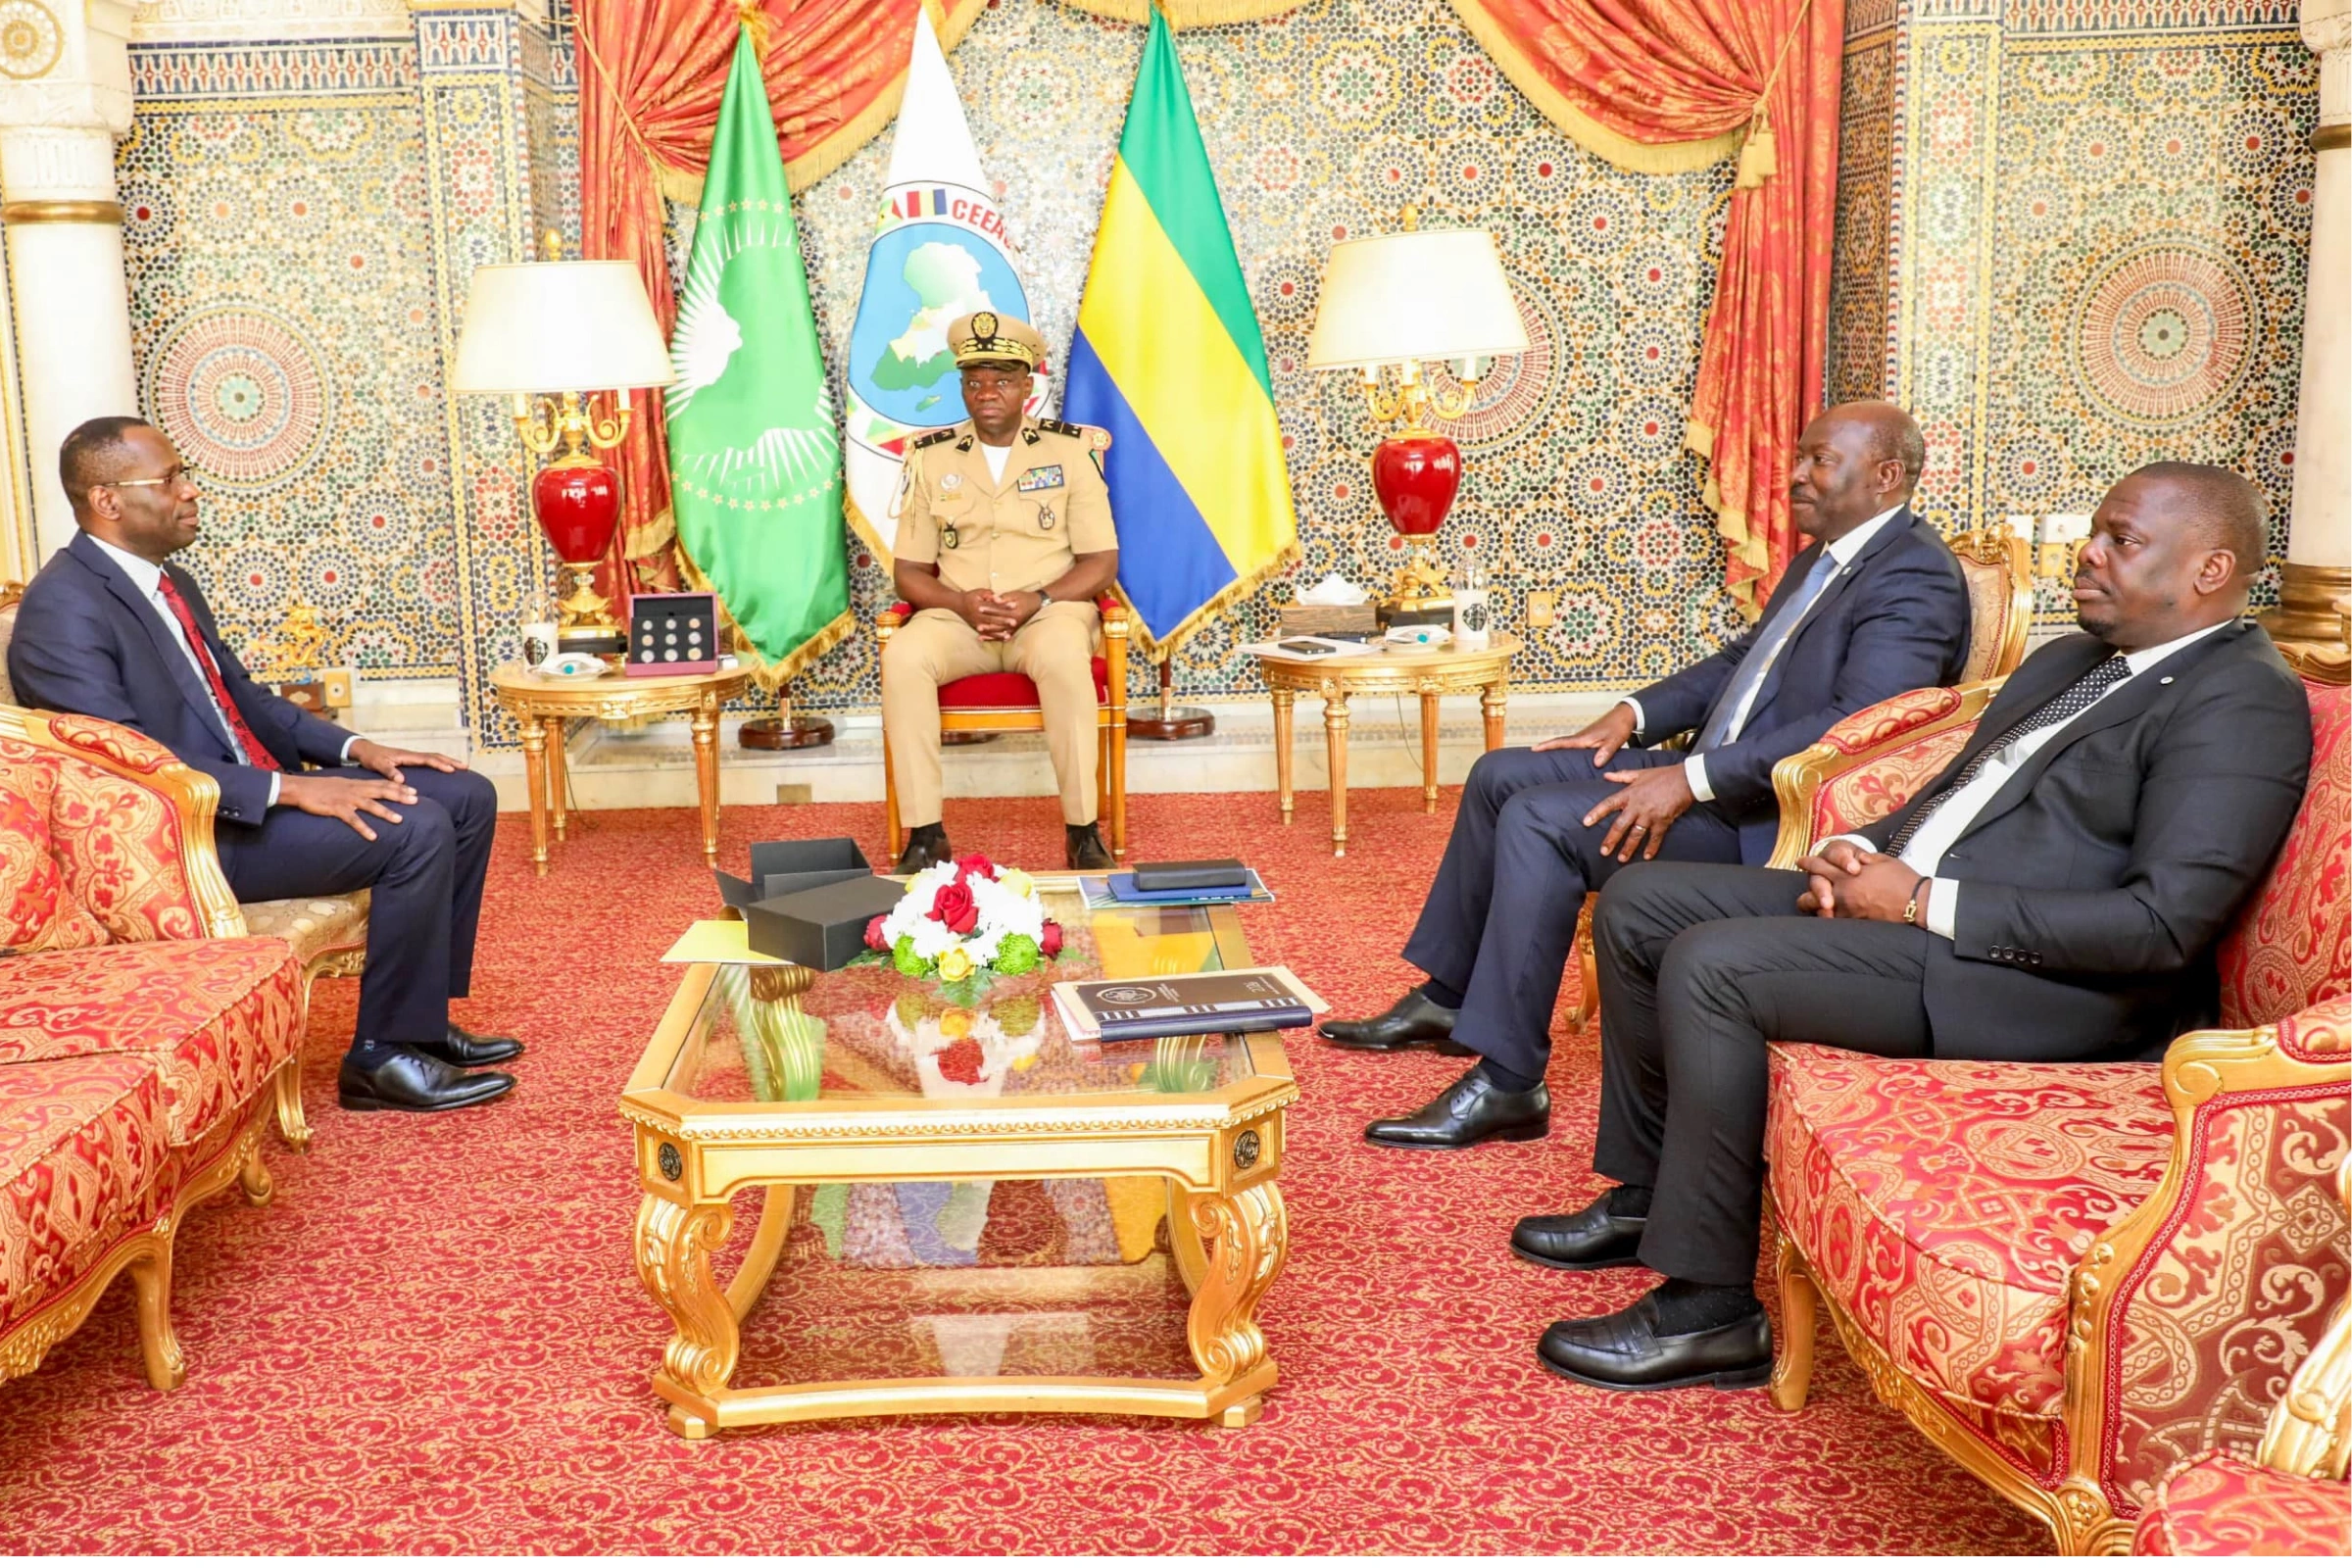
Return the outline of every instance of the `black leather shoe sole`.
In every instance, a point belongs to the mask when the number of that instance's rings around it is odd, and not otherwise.
[[[1368,1128],[1364,1134],[1365,1141],[1380,1147],[1406,1150],[1456,1150],[1472,1148],[1487,1142],[1516,1143],[1542,1140],[1548,1136],[1549,1128],[1546,1122],[1521,1124],[1465,1139],[1430,1140],[1397,1139],[1381,1137]]]
[[[338,1102],[342,1109],[360,1113],[393,1111],[427,1114],[460,1109],[492,1102],[510,1093],[514,1085],[510,1081],[502,1085],[487,1088],[485,1092],[456,1097],[430,1103],[414,1103],[389,1101],[338,1091]]]
[[[1523,1248],[1515,1241],[1509,1244],[1510,1251],[1519,1258],[1544,1268],[1566,1271],[1594,1271],[1642,1266],[1638,1254],[1638,1242],[1621,1255],[1611,1254],[1595,1258],[1572,1261],[1545,1255]]]
[[[1619,1382],[1606,1380],[1556,1364],[1539,1348],[1538,1360],[1546,1371],[1564,1379],[1614,1392],[1637,1393],[1708,1385],[1727,1390],[1743,1390],[1762,1386],[1770,1382],[1774,1364],[1769,1356],[1758,1363],[1650,1382]]]
[[[482,1043],[463,1052],[420,1044],[413,1048],[420,1054],[461,1069],[480,1068],[514,1059],[523,1054],[524,1046],[515,1040],[497,1044]]]

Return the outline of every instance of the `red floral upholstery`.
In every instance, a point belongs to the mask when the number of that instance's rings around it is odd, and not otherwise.
[[[1900,809],[1920,788],[1938,775],[1964,747],[1974,725],[1949,724],[1835,777],[1814,794],[1810,842],[1865,827]],[[1900,695],[1850,715],[1824,735],[1822,743],[1846,756],[1858,756],[1903,731],[1943,720],[1960,707],[1959,693],[1949,689],[1928,689]]]
[[[2230,1453],[2207,1453],[2177,1467],[2159,1484],[2157,1503],[2142,1515],[2132,1546],[2141,1555],[2246,1556],[2342,1556],[2352,1544],[2352,1496],[2344,1482],[2293,1475]]]
[[[2352,689],[2306,681],[2315,732],[2312,771],[2303,807],[2273,870],[2219,948],[2224,1028],[2247,1028],[2299,1011],[2315,1002],[2352,990]]]
[[[103,929],[97,940],[126,942],[197,938],[206,934],[206,925],[185,873],[178,808],[165,791],[57,751],[0,737],[0,794],[12,788],[33,799],[47,821],[49,849],[70,898]],[[127,765],[143,760],[144,737],[95,719],[71,720],[89,740],[107,743],[91,749]],[[0,830],[0,838],[22,836],[22,817]],[[52,734],[71,727],[65,714],[49,718]],[[0,871],[0,905],[6,904],[5,871]],[[38,947],[37,943],[10,944],[0,938],[0,946]],[[11,852],[0,846],[0,863]]]
[[[116,1238],[151,1220],[160,1195],[150,1190],[167,1168],[169,1129],[163,1077],[152,1060],[142,1055],[107,1055],[0,1065],[0,1336],[84,1274]]]
[[[136,1054],[160,1067],[167,1095],[172,1142],[185,1145],[246,1103],[289,1057],[299,1043],[302,1021],[301,969],[290,947],[276,938],[137,943],[82,952],[37,954],[0,960],[0,1064]]]
[[[2069,1272],[2092,1240],[2155,1191],[2172,1149],[2174,1124],[2156,1064],[2071,1066],[2063,1077],[2030,1064],[1945,1060],[1887,1060],[1816,1046],[1777,1046],[1766,1146],[1776,1213],[1815,1269],[1815,1278],[1891,1361],[1953,1398],[2013,1417],[2057,1419]]]
[[[49,826],[56,790],[56,771],[45,758],[21,759],[0,750],[0,947],[24,952],[81,949],[105,944],[108,933],[70,893]]]

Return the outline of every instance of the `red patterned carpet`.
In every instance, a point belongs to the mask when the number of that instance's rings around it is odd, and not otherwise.
[[[1367,1059],[1290,1041],[1301,1086],[1285,1167],[1294,1259],[1262,1313],[1283,1375],[1258,1425],[1235,1432],[1142,1420],[1001,1417],[771,1428],[692,1446],[669,1437],[647,1384],[667,1327],[635,1281],[626,1241],[637,1199],[615,1098],[677,978],[655,961],[680,926],[713,903],[684,810],[591,814],[542,881],[529,875],[525,824],[503,823],[470,1025],[515,1028],[530,1042],[518,1092],[503,1104],[437,1119],[343,1115],[332,1102],[335,1049],[349,1029],[355,985],[320,984],[312,1031],[313,1153],[273,1155],[278,1197],[266,1211],[221,1200],[192,1213],[178,1246],[175,1320],[192,1368],[184,1389],[157,1395],[140,1380],[127,1281],[30,1377],[0,1386],[0,1551],[32,1552],[989,1551],[994,1552],[2010,1552],[2046,1550],[2046,1537],[1881,1408],[1828,1331],[1808,1409],[1782,1417],[1755,1392],[1618,1396],[1554,1380],[1534,1362],[1533,1339],[1550,1317],[1615,1308],[1647,1286],[1642,1274],[1556,1275],[1516,1264],[1502,1244],[1515,1215],[1587,1198],[1598,1064],[1589,1037],[1554,1054],[1555,1133],[1547,1142],[1425,1156],[1372,1151],[1357,1135],[1366,1119],[1418,1104],[1457,1070],[1444,1058]],[[1138,797],[1132,848],[1150,858],[1238,853],[1261,868],[1282,902],[1243,914],[1259,961],[1290,963],[1347,1012],[1378,1008],[1409,978],[1396,955],[1450,817],[1420,815],[1416,790],[1352,795],[1353,854],[1331,859],[1319,796],[1285,830],[1262,796]],[[1038,867],[1058,863],[1059,836],[1050,802],[952,805],[955,842]],[[878,849],[879,805],[728,809],[725,858],[754,838],[850,832]]]

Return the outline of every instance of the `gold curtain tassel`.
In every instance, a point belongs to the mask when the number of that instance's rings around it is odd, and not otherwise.
[[[750,33],[756,55],[763,61],[769,48],[771,24],[757,0],[742,0],[737,9],[740,25]]]
[[[1760,114],[1751,123],[1742,144],[1736,174],[1734,189],[1758,188],[1778,172],[1776,139],[1768,122]]]

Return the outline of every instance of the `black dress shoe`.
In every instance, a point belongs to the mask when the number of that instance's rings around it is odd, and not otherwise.
[[[460,1068],[477,1068],[512,1059],[522,1054],[524,1048],[521,1042],[513,1038],[475,1035],[452,1023],[447,1029],[445,1041],[418,1043],[415,1049],[452,1066]]]
[[[1371,1018],[1352,1020],[1330,1020],[1316,1031],[1323,1038],[1345,1048],[1382,1052],[1396,1052],[1430,1043],[1439,1054],[1469,1057],[1476,1053],[1448,1038],[1458,1018],[1458,1010],[1440,1006],[1416,987],[1384,1012]]]
[[[1459,1149],[1494,1139],[1517,1142],[1544,1138],[1548,1130],[1549,1098],[1547,1088],[1540,1083],[1526,1092],[1511,1093],[1495,1088],[1476,1067],[1412,1116],[1373,1121],[1363,1133],[1368,1142],[1389,1147],[1414,1149]]]
[[[1114,870],[1117,862],[1100,837],[1097,822],[1075,826],[1065,825],[1065,857],[1068,869],[1084,871]]]
[[[1544,1367],[1557,1375],[1605,1389],[1627,1392],[1676,1388],[1709,1383],[1724,1389],[1752,1388],[1768,1382],[1772,1372],[1772,1340],[1769,1322],[1761,1305],[1733,1323],[1672,1336],[1657,1332],[1655,1300],[1647,1295],[1625,1309],[1600,1317],[1555,1321],[1541,1338],[1538,1356]]]
[[[1586,1207],[1573,1213],[1527,1216],[1516,1224],[1510,1238],[1510,1250],[1522,1259],[1547,1268],[1584,1271],[1639,1265],[1638,1249],[1645,1228],[1645,1216],[1618,1216],[1608,1213],[1609,1197],[1606,1193]]]
[[[911,876],[936,864],[952,860],[953,855],[942,823],[935,823],[911,828],[905,850],[894,867],[894,875]]]
[[[503,1072],[464,1073],[412,1048],[402,1047],[373,1066],[362,1069],[347,1055],[338,1077],[338,1100],[343,1109],[360,1112],[390,1110],[432,1112],[482,1104],[501,1098],[514,1087],[514,1078]]]

